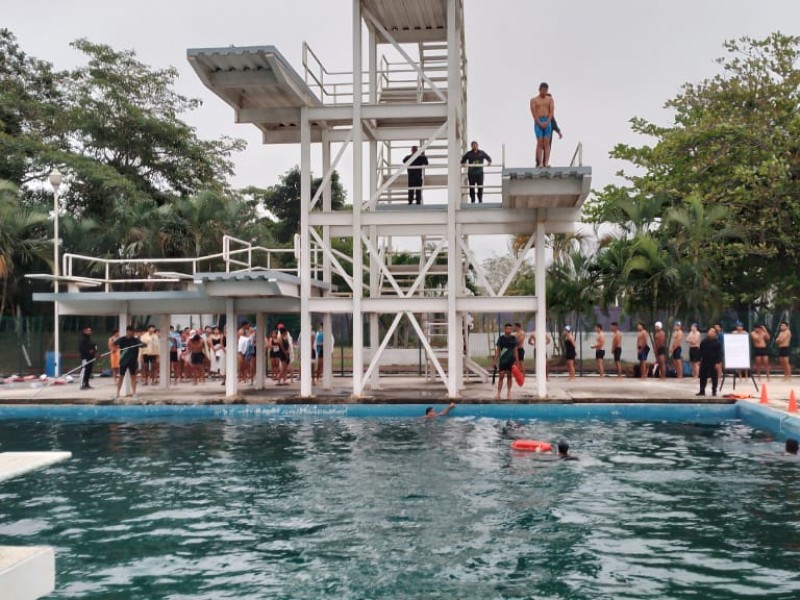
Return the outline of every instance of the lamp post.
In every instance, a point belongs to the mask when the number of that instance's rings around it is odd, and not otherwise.
[[[58,279],[60,275],[59,260],[59,189],[63,180],[62,174],[55,168],[49,175],[49,182],[53,189],[54,197],[54,275],[54,290],[55,294],[59,294],[59,283]],[[57,298],[54,303],[54,377],[60,376],[60,349],[59,304]]]

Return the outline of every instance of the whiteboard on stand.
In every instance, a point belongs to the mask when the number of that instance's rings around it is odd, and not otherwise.
[[[747,334],[726,334],[723,339],[724,367],[727,370],[739,370],[751,368],[750,350],[750,336]]]

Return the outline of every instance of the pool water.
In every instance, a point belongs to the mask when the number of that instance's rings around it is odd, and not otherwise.
[[[57,553],[57,591],[50,598],[93,599],[315,599],[324,598],[614,599],[794,599],[800,597],[799,463],[780,456],[781,444],[736,420],[714,426],[618,422],[520,422],[513,435],[545,440],[568,439],[580,461],[560,462],[511,451],[503,422],[492,419],[330,419],[164,421],[127,423],[14,420],[0,421],[0,450],[66,449],[75,455],[71,461],[0,484],[0,544],[53,544]]]

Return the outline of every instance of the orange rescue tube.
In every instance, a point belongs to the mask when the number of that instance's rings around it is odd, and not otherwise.
[[[520,369],[516,363],[512,366],[511,371],[512,375],[516,382],[519,386],[523,386],[525,380],[525,376],[524,372]]]
[[[533,452],[548,452],[552,451],[552,445],[547,442],[535,440],[530,440],[518,439],[520,440],[515,440],[511,443],[511,447],[513,450]]]

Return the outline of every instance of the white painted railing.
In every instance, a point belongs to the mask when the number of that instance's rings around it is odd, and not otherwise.
[[[298,275],[298,265],[294,248],[283,248],[269,249],[225,234],[222,252],[199,257],[181,258],[127,258],[117,259],[101,258],[71,253],[63,254],[62,273],[65,278],[78,278],[84,283],[102,285],[106,291],[112,291],[112,286],[121,284],[138,285],[158,285],[192,279],[199,273],[223,269],[227,273],[260,270],[268,270]],[[312,245],[312,277],[321,271],[321,249]]]

